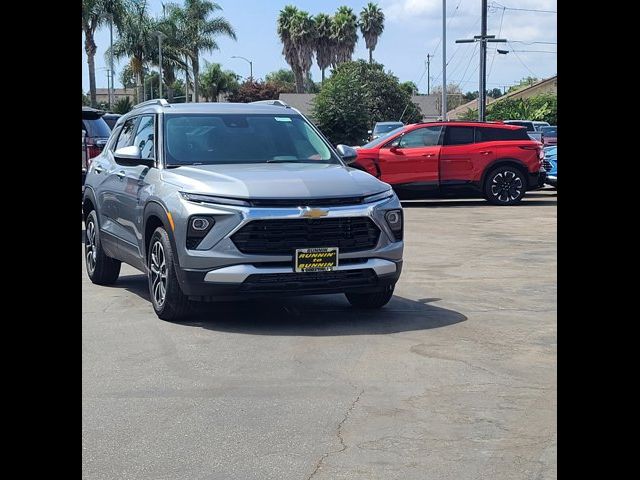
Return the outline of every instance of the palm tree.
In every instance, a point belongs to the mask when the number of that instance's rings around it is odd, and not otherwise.
[[[316,32],[314,19],[310,16],[308,12],[302,11],[298,11],[291,21],[291,31],[290,35],[297,54],[298,66],[301,76],[301,81],[309,76],[309,72],[313,62],[313,54],[315,46]],[[304,81],[301,88],[304,92]]]
[[[321,80],[324,84],[325,74],[325,69],[335,63],[335,44],[332,35],[333,18],[326,14],[321,13],[315,16],[316,36],[315,49],[316,57],[316,61],[321,71]]]
[[[223,9],[217,3],[207,0],[186,0],[183,8],[173,5],[173,15],[178,21],[179,28],[184,35],[184,45],[192,66],[194,91],[194,101],[199,102],[199,61],[201,52],[210,52],[220,49],[214,38],[219,35],[225,35],[236,40],[236,34],[231,24],[223,17],[210,18],[212,13]]]
[[[382,33],[384,29],[384,14],[377,4],[369,3],[361,10],[359,24],[360,30],[365,40],[366,47],[369,51],[369,62],[372,63],[373,61],[372,53],[376,46],[379,37]]]
[[[297,93],[302,93],[303,89],[303,76],[299,66],[298,53],[295,45],[291,37],[292,29],[292,24],[299,11],[295,6],[287,5],[280,11],[277,23],[277,32],[283,45],[282,53],[286,61],[290,66],[294,74]]]
[[[219,63],[210,63],[205,61],[205,70],[200,76],[199,82],[202,88],[202,94],[206,100],[218,101],[219,95],[222,93],[233,91],[239,87],[238,82],[238,75],[231,71],[223,71]]]
[[[335,62],[338,64],[351,60],[358,38],[357,33],[358,27],[357,18],[352,9],[345,6],[340,6],[334,16],[332,34],[336,47],[336,55]]]
[[[125,12],[125,0],[82,0],[82,28],[85,38],[85,49],[89,71],[89,81],[90,101],[92,106],[96,106],[95,56],[97,49],[94,39],[95,31],[111,19],[119,32]]]
[[[113,54],[116,59],[121,59],[127,57],[131,58],[129,64],[136,80],[136,97],[138,102],[143,100],[143,77],[145,65],[151,55],[154,48],[154,39],[152,35],[153,27],[153,22],[149,16],[148,9],[146,1],[132,2],[123,19],[120,34],[113,46]],[[110,48],[107,52],[108,55]]]
[[[162,57],[163,83],[166,87],[167,97],[170,103],[173,102],[174,91],[173,86],[176,80],[176,69],[186,70],[189,67],[185,61],[185,51],[183,46],[180,42],[180,36],[177,25],[174,18],[171,15],[154,22],[153,29],[154,34],[153,36],[154,40],[153,47],[149,53],[153,64],[158,66],[159,62],[159,57],[157,39],[154,32],[162,32],[165,36],[162,42]]]

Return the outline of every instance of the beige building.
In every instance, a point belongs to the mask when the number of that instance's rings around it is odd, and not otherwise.
[[[121,99],[128,96],[133,104],[135,101],[135,88],[114,88],[114,103]],[[96,88],[96,101],[99,103],[108,103],[109,99],[109,90],[106,88]]]

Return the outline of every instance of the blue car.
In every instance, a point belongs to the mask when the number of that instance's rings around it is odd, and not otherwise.
[[[549,147],[544,147],[545,157],[542,164],[547,172],[547,176],[545,182],[546,183],[556,188],[557,188],[557,146],[553,146]]]

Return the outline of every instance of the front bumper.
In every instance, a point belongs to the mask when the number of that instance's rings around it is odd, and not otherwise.
[[[545,182],[547,184],[557,187],[557,175],[547,175]]]
[[[544,169],[541,169],[537,172],[529,173],[528,178],[528,189],[530,190],[537,189],[543,187],[546,181],[547,173]]]
[[[182,290],[191,300],[202,301],[210,301],[237,298],[276,296],[280,297],[304,295],[346,293],[367,293],[377,291],[386,286],[394,285],[398,281],[402,268],[402,261],[392,261],[375,258],[370,258],[363,262],[343,265],[331,272],[295,273],[292,266],[256,266],[249,264],[231,266],[209,271],[187,270],[180,272]]]

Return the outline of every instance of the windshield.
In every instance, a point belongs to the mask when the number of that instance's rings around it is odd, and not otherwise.
[[[377,124],[374,129],[373,132],[374,135],[379,134],[385,133],[404,125],[402,123],[398,122],[399,123],[385,124]]]
[[[542,133],[546,136],[557,137],[557,127],[542,127],[541,129]]]
[[[82,119],[83,128],[87,133],[88,136],[94,138],[107,138],[111,135],[111,130],[108,124],[100,117],[95,119]]]
[[[398,133],[401,132],[404,126],[400,126],[388,132],[383,134],[379,137],[372,141],[362,146],[361,148],[372,148],[377,146],[385,142],[389,138]]]
[[[166,160],[166,166],[241,163],[341,163],[325,142],[303,118],[293,115],[251,114],[166,114],[164,123]]]

